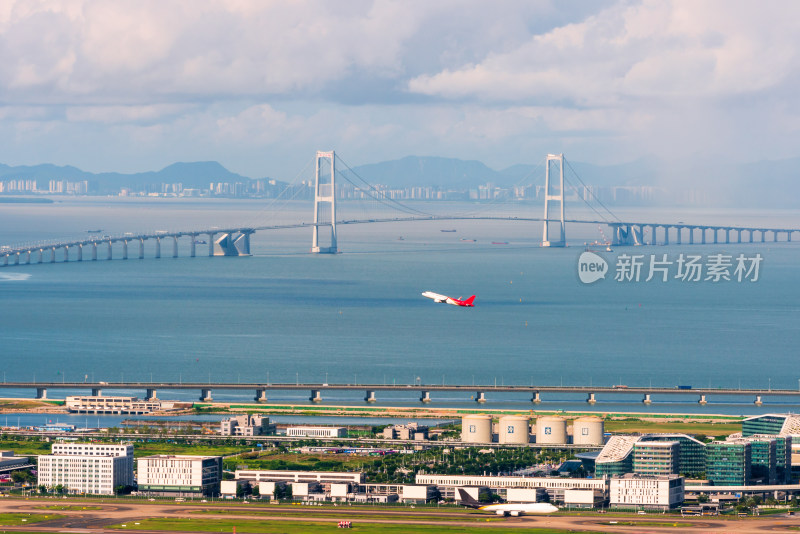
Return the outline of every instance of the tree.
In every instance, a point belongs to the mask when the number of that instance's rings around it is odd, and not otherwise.
[[[698,501],[698,503],[706,503],[709,501],[709,497],[707,494],[703,493],[699,494],[697,499]]]

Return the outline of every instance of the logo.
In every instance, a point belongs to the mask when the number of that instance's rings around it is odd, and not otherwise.
[[[608,272],[608,265],[605,259],[599,255],[589,251],[585,251],[580,256],[578,262],[578,275],[581,282],[585,284],[590,284],[595,282],[600,279],[604,279]]]

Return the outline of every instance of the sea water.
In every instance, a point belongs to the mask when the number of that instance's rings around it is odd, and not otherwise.
[[[677,245],[650,247],[594,247],[610,266],[607,278],[587,286],[577,277],[577,262],[586,242],[604,239],[596,225],[568,225],[569,248],[541,249],[541,223],[517,221],[432,221],[339,225],[339,255],[308,255],[311,228],[255,233],[250,258],[207,258],[207,245],[198,245],[198,258],[188,258],[188,238],[180,240],[180,258],[171,258],[172,240],[162,242],[162,259],[155,260],[152,240],[146,242],[145,260],[121,260],[121,245],[115,245],[114,261],[105,261],[105,245],[99,246],[96,263],[86,247],[83,260],[53,264],[25,265],[0,269],[3,353],[0,368],[4,381],[132,381],[390,384],[465,384],[487,392],[487,407],[531,407],[530,398],[490,393],[493,385],[665,386],[800,389],[797,265],[800,251],[796,243]],[[110,233],[220,227],[265,218],[263,201],[128,199],[65,199],[50,205],[0,205],[0,244],[84,236],[89,229]],[[675,258],[680,254],[762,255],[758,281],[660,281],[618,282],[612,277],[620,253]],[[627,220],[800,227],[800,213],[704,212],[641,209],[624,212]],[[710,398],[711,406],[696,406],[697,395],[655,397],[653,407],[631,406],[632,396],[605,395],[593,409],[751,413],[773,409],[752,407],[752,398]],[[419,294],[428,290],[456,297],[477,295],[474,309],[436,304]],[[539,409],[588,409],[582,397],[551,394]],[[418,392],[378,392],[379,405],[418,404]],[[465,395],[447,392],[433,394],[434,406],[475,406]],[[309,392],[270,392],[270,400],[306,402]],[[324,393],[326,401],[358,404],[361,393]],[[797,400],[765,398],[785,411]],[[199,392],[168,392],[169,398],[195,398]],[[235,399],[237,394],[219,391],[214,399]],[[129,258],[138,257],[138,242],[129,245]]]

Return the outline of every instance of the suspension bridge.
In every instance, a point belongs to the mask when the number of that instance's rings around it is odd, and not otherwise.
[[[0,248],[0,266],[18,265],[79,261],[113,260],[115,255],[124,260],[145,257],[145,241],[153,242],[153,257],[179,257],[179,240],[188,238],[188,256],[245,256],[251,253],[251,236],[257,232],[302,228],[311,228],[312,237],[310,249],[312,253],[339,253],[338,226],[397,222],[474,220],[534,222],[542,224],[542,247],[567,247],[566,224],[585,224],[608,227],[610,236],[606,241],[607,246],[634,246],[664,244],[718,244],[766,242],[791,241],[793,232],[800,232],[799,228],[756,227],[621,220],[597,198],[572,168],[573,175],[583,187],[584,194],[577,195],[598,217],[590,219],[572,219],[566,217],[565,201],[568,185],[577,191],[576,186],[567,180],[565,164],[570,168],[563,155],[548,154],[544,160],[544,211],[541,217],[479,213],[430,213],[393,199],[385,190],[366,181],[331,151],[317,151],[315,161],[313,213],[311,220],[282,223],[257,223],[176,231],[127,232],[13,245]],[[359,198],[370,201],[384,208],[380,215],[363,215],[359,217],[343,217],[337,210],[342,198],[342,189],[337,187],[337,178],[345,180]],[[337,170],[337,162],[346,168],[342,171]],[[386,216],[387,210],[395,216]]]

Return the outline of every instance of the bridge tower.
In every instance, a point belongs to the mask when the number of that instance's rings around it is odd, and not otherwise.
[[[542,247],[562,247],[566,246],[565,231],[564,183],[564,158],[563,154],[554,155],[549,153],[546,158],[545,191],[543,232]],[[551,189],[551,168],[551,167],[558,163],[559,183],[557,192]],[[556,202],[560,204],[560,221],[550,220],[550,202]],[[558,239],[551,239],[550,234],[550,225],[552,222],[554,226],[558,223]]]
[[[335,179],[335,151],[324,152],[317,150],[316,157],[315,192],[312,243],[311,253],[337,253],[336,214]],[[331,238],[329,247],[319,247],[319,225],[325,226],[329,224],[320,220],[320,210],[329,207],[330,211]],[[328,160],[330,174],[329,178],[323,174],[323,163]]]

